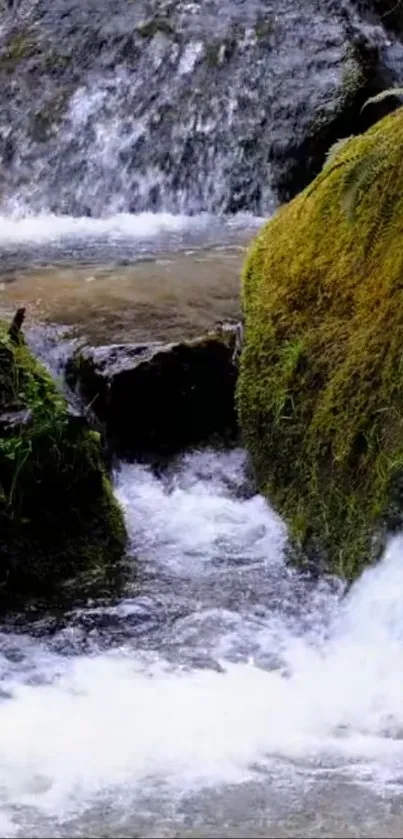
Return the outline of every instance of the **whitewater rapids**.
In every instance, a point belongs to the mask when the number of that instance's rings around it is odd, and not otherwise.
[[[403,538],[393,539],[380,565],[367,571],[345,597],[341,585],[329,579],[314,585],[284,565],[285,528],[281,521],[247,485],[242,451],[218,454],[208,451],[185,456],[162,477],[139,465],[122,465],[116,476],[116,490],[125,510],[132,544],[136,547],[139,579],[126,596],[110,607],[93,604],[71,613],[62,628],[44,634],[34,622],[29,633],[5,626],[0,637],[1,704],[0,709],[0,836],[101,835],[146,835],[197,835],[186,829],[187,807],[200,813],[189,822],[204,836],[216,835],[206,815],[214,798],[215,829],[224,829],[225,803],[236,794],[245,801],[239,826],[239,835],[270,835],[290,797],[310,794],[331,776],[334,796],[342,784],[357,796],[370,795],[375,819],[385,793],[400,800],[403,765],[403,597]],[[272,790],[263,806],[264,829],[250,790]],[[325,810],[319,821],[329,830]],[[316,807],[325,807],[322,792]]]

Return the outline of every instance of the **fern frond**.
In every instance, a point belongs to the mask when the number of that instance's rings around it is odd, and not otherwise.
[[[390,171],[385,176],[385,183],[383,183],[383,179],[379,179],[373,201],[372,207],[371,218],[368,229],[367,240],[365,244],[365,252],[367,256],[376,245],[381,241],[385,241],[388,236],[393,235],[393,227],[395,222],[396,208],[396,203],[400,193],[393,188],[396,182],[396,171],[394,167],[390,167]],[[400,235],[400,231],[396,235]]]
[[[326,154],[324,166],[332,162],[339,152],[345,146],[347,142],[352,139],[353,135],[349,135],[348,137],[342,138],[336,141],[329,149]]]
[[[349,216],[350,220],[354,220],[361,199],[379,177],[389,166],[388,157],[382,154],[379,149],[375,148],[372,154],[369,154],[362,158],[358,159],[355,165],[351,166],[344,176],[341,203],[342,207]]]
[[[371,104],[376,104],[385,100],[390,97],[394,97],[398,98],[403,97],[403,87],[392,87],[385,90],[367,99],[362,107],[360,112],[362,113],[367,106]]]

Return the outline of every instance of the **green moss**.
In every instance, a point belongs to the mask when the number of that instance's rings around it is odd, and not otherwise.
[[[206,62],[209,67],[214,68],[219,67],[221,63],[221,54],[225,54],[225,45],[222,45],[221,41],[213,41],[205,45],[205,58]]]
[[[271,39],[276,30],[276,23],[275,16],[266,15],[259,17],[254,26],[255,35],[258,41],[267,41]]]
[[[32,57],[40,52],[40,48],[38,44],[37,39],[33,30],[28,29],[19,31],[8,39],[2,52],[0,60],[2,66],[8,66],[13,69],[21,60]]]
[[[69,416],[65,402],[49,376],[33,357],[23,341],[17,345],[10,342],[5,326],[0,324],[0,593],[6,597],[33,595],[45,595],[61,582],[88,568],[105,567],[122,557],[126,538],[122,513],[113,495],[102,458],[99,436],[88,429],[84,423]],[[19,424],[7,428],[4,422],[5,415],[20,418]]]
[[[358,90],[365,86],[366,78],[365,66],[358,59],[353,48],[348,46],[343,64],[342,75],[342,81],[340,95],[343,105],[351,96],[355,97]]]
[[[20,29],[17,33],[11,32],[0,51],[0,71],[8,76],[12,74],[23,64],[27,64],[28,75],[33,64],[41,69],[47,75],[58,76],[70,67],[72,59],[70,53],[63,52],[63,44],[56,45],[50,41],[47,33],[33,27],[28,26],[24,29]],[[64,92],[60,89],[56,94],[59,100]]]
[[[65,115],[72,90],[67,86],[58,88],[52,94],[38,109],[33,111],[30,120],[30,129],[32,138],[37,142],[46,142],[52,133],[57,131]]]
[[[352,138],[334,155],[313,184],[276,214],[254,241],[245,264],[242,295],[245,320],[245,339],[237,397],[239,414],[245,442],[251,454],[261,488],[287,520],[295,543],[324,556],[328,567],[350,578],[381,549],[385,526],[400,527],[403,504],[403,241],[403,109],[399,109],[359,137]]]
[[[136,31],[143,39],[149,40],[159,34],[163,34],[169,37],[175,36],[175,30],[173,25],[166,16],[156,15],[137,27]]]

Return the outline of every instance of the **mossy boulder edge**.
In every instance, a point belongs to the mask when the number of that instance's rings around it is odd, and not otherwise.
[[[241,297],[245,319],[244,344],[237,393],[240,426],[262,490],[289,524],[292,541],[323,560],[326,568],[352,578],[381,550],[387,530],[401,527],[403,518],[403,111],[402,107],[360,136],[349,139],[331,158],[319,176],[303,193],[279,210],[258,235],[246,259]]]
[[[59,584],[90,570],[94,573],[111,566],[119,560],[124,552],[126,535],[122,512],[113,495],[111,485],[105,470],[99,436],[88,428],[83,419],[71,415],[66,404],[49,375],[33,356],[22,338],[11,340],[6,323],[0,321],[0,605],[33,597],[45,598],[59,588]]]

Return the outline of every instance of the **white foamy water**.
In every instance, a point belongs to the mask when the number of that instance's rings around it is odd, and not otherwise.
[[[145,238],[157,236],[166,232],[181,232],[187,228],[204,228],[211,220],[209,216],[198,216],[193,218],[188,216],[177,216],[166,213],[155,214],[147,212],[134,215],[124,213],[104,218],[96,218],[65,216],[58,216],[49,214],[18,217],[0,217],[0,244],[11,243],[30,242],[34,240],[38,243],[47,243],[60,238],[76,237],[81,238],[107,236],[122,238],[130,237],[137,238]]]
[[[4,266],[11,261],[20,264],[32,261],[48,262],[52,260],[73,262],[88,261],[102,262],[108,259],[130,261],[162,251],[176,251],[190,247],[204,247],[248,241],[264,220],[247,214],[219,218],[206,213],[193,216],[146,212],[136,214],[120,213],[100,218],[50,215],[25,215],[17,212],[13,215],[0,216],[0,257]]]
[[[44,640],[3,631],[0,642],[3,699],[0,706],[0,835],[28,836],[141,836],[399,835],[399,823],[387,801],[400,801],[403,769],[403,538],[394,539],[378,567],[368,570],[343,599],[341,588],[330,580],[314,585],[283,565],[284,527],[259,496],[245,494],[242,453],[189,455],[161,478],[140,465],[123,466],[117,477],[117,491],[125,509],[139,571],[138,588],[110,608],[93,605],[72,614],[63,629]]]

